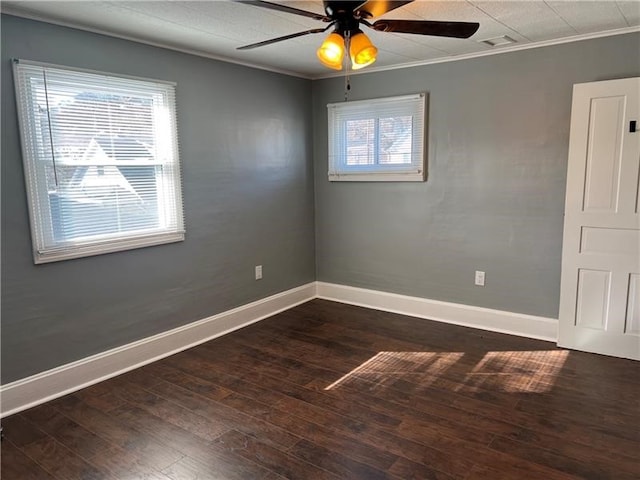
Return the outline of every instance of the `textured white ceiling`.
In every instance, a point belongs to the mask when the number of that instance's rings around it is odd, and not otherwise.
[[[239,46],[326,25],[312,19],[235,2],[220,1],[1,1],[2,12],[100,32],[203,55],[312,78],[328,76],[333,73],[318,62],[314,53],[326,34],[310,35],[246,51],[237,51]],[[415,35],[387,33],[367,30],[367,34],[379,49],[378,60],[367,71],[397,67],[516,48],[554,41],[597,35],[604,32],[617,33],[640,30],[640,0],[571,1],[513,0],[490,1],[480,0],[448,0],[442,1],[418,0],[393,11],[380,18],[444,20],[480,22],[480,29],[469,39],[453,39]],[[289,6],[324,14],[322,1],[279,1]],[[501,47],[490,47],[480,41],[504,35],[514,39],[518,43]]]

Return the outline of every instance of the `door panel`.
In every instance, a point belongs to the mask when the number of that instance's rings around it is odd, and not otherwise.
[[[580,252],[586,254],[590,253],[612,255],[633,255],[637,250],[640,243],[640,230],[590,227],[582,227],[581,243]]]
[[[558,345],[565,347],[627,358],[640,359],[640,223],[638,193],[640,189],[640,132],[630,132],[630,120],[640,121],[640,78],[627,79],[575,85],[573,97],[564,228],[559,329]]]
[[[606,325],[608,313],[608,309],[610,281],[611,272],[585,269],[580,269],[578,279],[578,293],[577,308],[575,324],[581,327],[599,330],[606,330]]]
[[[589,133],[587,153],[587,171],[584,201],[584,211],[616,210],[618,202],[620,171],[620,150],[624,116],[625,97],[605,97],[603,98],[592,98],[591,103],[589,123]]]
[[[629,282],[627,304],[627,308],[625,324],[625,334],[634,335],[640,335],[640,274],[629,274]]]

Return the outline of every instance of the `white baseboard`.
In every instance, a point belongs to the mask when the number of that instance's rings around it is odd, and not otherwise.
[[[315,282],[307,284],[201,320],[116,348],[4,385],[0,389],[0,417],[7,416],[78,390],[205,342],[303,303],[315,297]]]
[[[432,300],[342,285],[320,282],[316,282],[317,290],[316,298],[319,298],[396,313],[453,324],[497,332],[555,342],[557,341],[558,319],[542,317],[453,303]]]
[[[437,321],[498,332],[556,342],[558,321],[554,319],[433,300],[322,282],[313,282],[198,321],[25,378],[0,387],[0,417],[7,416],[73,392],[226,334],[315,298],[319,298]]]

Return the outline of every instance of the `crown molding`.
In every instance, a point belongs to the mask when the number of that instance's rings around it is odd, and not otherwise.
[[[174,46],[166,43],[153,41],[137,37],[112,32],[71,22],[23,11],[17,10],[10,6],[2,4],[0,13],[17,17],[74,29],[134,42],[150,46],[210,59],[223,62],[280,74],[311,80],[312,76],[298,72],[245,62],[232,58],[208,53],[197,50]]]
[[[232,58],[208,53],[197,50],[174,46],[164,43],[112,32],[29,12],[24,12],[2,3],[0,13],[71,28],[170,50],[224,62],[271,72],[311,80],[318,80],[343,77],[345,72],[333,72],[318,74],[308,74],[242,61]],[[484,51],[392,65],[388,66],[370,67],[364,70],[350,72],[350,75],[363,75],[401,69],[466,60],[488,56],[582,41],[587,40],[640,32],[640,26],[636,26],[577,35],[555,39],[523,44],[515,44]]]
[[[439,58],[421,61],[411,62],[396,65],[376,67],[369,67],[365,70],[353,71],[349,75],[360,75],[422,66],[443,63],[453,62],[519,51],[557,45],[599,38],[640,32],[640,26],[636,26],[598,32],[577,35],[555,39],[518,45],[519,44],[511,44],[508,46],[498,47],[485,51]],[[311,77],[312,80],[316,80],[340,77],[344,76],[344,73],[330,73]]]

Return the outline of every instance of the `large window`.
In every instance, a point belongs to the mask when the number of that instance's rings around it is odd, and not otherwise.
[[[14,72],[35,262],[41,263],[184,240],[183,212],[175,110],[175,85],[165,82],[135,79],[21,61],[15,61]]]
[[[423,150],[425,98],[424,94],[350,102],[328,104],[329,154],[329,179],[333,181],[424,181],[424,154]]]

